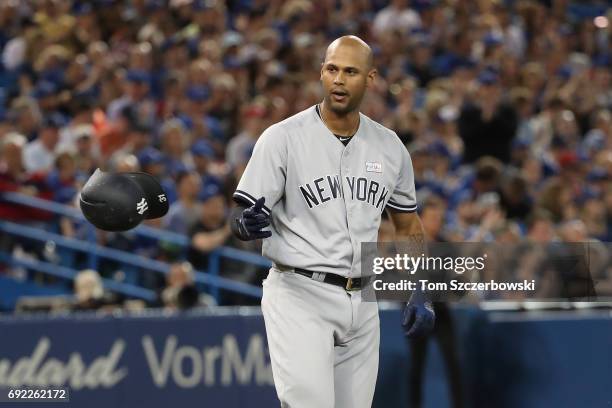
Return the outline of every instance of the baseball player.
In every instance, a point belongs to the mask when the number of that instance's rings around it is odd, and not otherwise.
[[[376,242],[382,212],[387,210],[396,229],[397,239],[424,244],[424,233],[417,212],[413,170],[409,153],[395,133],[360,113],[359,108],[367,88],[372,86],[376,73],[370,47],[356,36],[344,36],[329,44],[321,70],[321,81],[326,95],[322,102],[266,129],[260,137],[233,196],[239,206],[231,214],[232,232],[242,240],[264,239],[262,253],[274,262],[264,283],[262,305],[276,390],[282,407],[299,408],[354,408],[371,407],[378,370],[379,323],[377,303],[361,301],[361,242]],[[422,334],[433,328],[434,316],[430,303],[423,295],[412,297],[404,309],[404,328],[409,336]]]

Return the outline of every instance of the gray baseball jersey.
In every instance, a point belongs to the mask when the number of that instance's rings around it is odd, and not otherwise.
[[[271,237],[264,240],[262,253],[275,263],[320,272],[329,272],[348,277],[360,277],[361,242],[376,242],[382,211],[388,206],[396,211],[414,212],[417,208],[411,158],[407,150],[395,133],[362,114],[358,130],[346,146],[335,137],[325,125],[313,106],[266,129],[257,142],[251,157],[233,196],[236,201],[252,206],[259,197],[265,197],[264,211],[271,215]]]

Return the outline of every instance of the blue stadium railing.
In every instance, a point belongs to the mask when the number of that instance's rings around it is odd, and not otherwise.
[[[170,267],[167,263],[147,258],[128,252],[102,246],[97,243],[97,235],[94,227],[86,222],[87,241],[68,237],[36,227],[0,220],[0,232],[25,239],[42,242],[54,242],[58,249],[87,253],[87,268],[98,269],[100,258],[110,259],[121,264],[165,274]],[[262,292],[260,287],[220,277],[221,258],[227,258],[261,267],[267,268],[271,265],[268,260],[259,255],[229,247],[221,247],[209,253],[208,271],[195,271],[195,283],[209,288],[209,292],[218,302],[220,289],[230,291],[257,298],[261,297]],[[1,200],[38,209],[77,220],[85,221],[81,212],[75,208],[54,202],[16,193],[4,193],[0,195]],[[72,280],[78,271],[67,266],[38,260],[17,258],[0,250],[0,262],[32,270],[60,278]],[[190,245],[189,237],[183,235],[150,227],[145,225],[141,225],[130,232],[141,236],[176,245],[187,249]],[[150,301],[156,297],[154,292],[131,283],[122,282],[106,279],[104,283],[107,289],[128,296]]]

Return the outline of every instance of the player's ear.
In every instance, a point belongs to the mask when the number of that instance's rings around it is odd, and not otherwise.
[[[376,78],[377,74],[377,70],[374,68],[368,72],[366,82],[366,87],[370,87],[373,86],[375,78]]]
[[[323,78],[324,67],[325,63],[323,62],[322,64],[321,62],[320,78],[321,81]]]

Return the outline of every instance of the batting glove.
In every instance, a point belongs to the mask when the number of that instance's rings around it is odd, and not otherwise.
[[[262,229],[270,225],[270,216],[263,212],[263,208],[265,201],[265,197],[261,197],[254,205],[241,212],[240,215],[235,218],[232,224],[232,229],[237,237],[242,240],[245,241],[268,238],[272,235],[271,231],[262,231]]]
[[[435,315],[431,301],[425,298],[423,294],[419,293],[414,293],[404,308],[402,325],[405,331],[405,335],[409,338],[416,338],[429,333],[433,329],[435,322]]]

